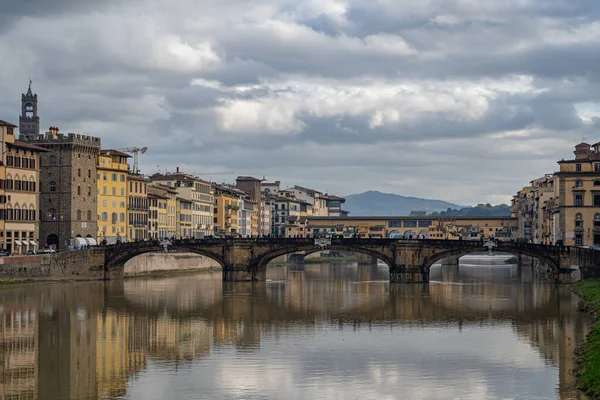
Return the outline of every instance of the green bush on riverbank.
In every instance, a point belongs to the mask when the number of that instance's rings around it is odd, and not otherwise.
[[[595,314],[596,319],[595,326],[582,347],[581,351],[578,355],[579,359],[578,361],[579,365],[578,371],[580,388],[595,398],[600,398],[600,319],[597,318],[600,311],[600,280],[593,280],[591,281],[583,281],[578,283],[573,286],[574,291],[584,298],[590,311]]]

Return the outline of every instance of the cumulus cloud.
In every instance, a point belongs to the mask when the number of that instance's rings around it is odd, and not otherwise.
[[[0,68],[0,119],[18,121],[20,94],[25,91],[30,77],[40,98],[41,124],[103,137],[104,146],[146,145],[151,149],[140,160],[146,173],[183,166],[191,171],[223,169],[281,180],[286,184],[301,183],[344,195],[372,189],[443,199],[462,204],[504,200],[530,180],[555,169],[557,160],[571,155],[571,147],[585,135],[593,142],[600,122],[600,52],[600,6],[593,0],[446,1],[442,2],[339,0],[314,1],[268,0],[247,1],[188,0],[82,1],[62,0],[52,2],[8,0],[0,18],[0,51],[6,55]]]

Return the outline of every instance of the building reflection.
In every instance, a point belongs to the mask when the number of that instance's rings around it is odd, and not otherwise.
[[[559,391],[561,399],[578,398],[572,372],[574,347],[583,341],[589,329],[589,322],[575,311],[576,299],[567,291],[545,284],[520,285],[485,282],[475,285],[460,284],[462,270],[445,272],[450,275],[445,283],[425,285],[388,285],[386,267],[370,266],[333,267],[321,265],[288,268],[284,280],[251,284],[223,283],[219,277],[195,276],[100,283],[38,286],[0,291],[0,341],[0,363],[2,399],[117,398],[125,397],[129,381],[146,368],[151,361],[173,365],[179,365],[208,358],[217,348],[234,348],[239,352],[258,351],[265,336],[273,337],[294,336],[300,331],[313,329],[316,320],[359,327],[363,324],[436,324],[458,329],[465,325],[497,320],[509,321],[517,335],[539,351],[544,360],[559,367]],[[520,276],[509,272],[506,283],[512,282]],[[495,279],[499,274],[488,272]]]

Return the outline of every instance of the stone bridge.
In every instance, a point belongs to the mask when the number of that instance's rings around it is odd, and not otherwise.
[[[429,270],[434,263],[443,259],[478,252],[490,251],[526,255],[537,259],[553,272],[556,280],[570,281],[600,276],[600,252],[582,248],[509,242],[458,241],[452,240],[414,240],[347,238],[321,239],[304,238],[262,238],[258,239],[188,239],[171,241],[167,250],[196,253],[213,259],[223,266],[223,280],[228,281],[253,281],[266,279],[266,265],[276,257],[295,252],[325,249],[360,253],[376,257],[386,263],[389,267],[391,282],[413,283],[429,281]],[[157,241],[146,242],[128,243],[103,247],[105,254],[105,277],[109,279],[122,277],[125,262],[144,253],[164,251],[163,245]]]

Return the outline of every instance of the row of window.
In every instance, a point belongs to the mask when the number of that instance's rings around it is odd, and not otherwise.
[[[7,156],[6,158],[6,162],[8,167],[12,167],[30,169],[36,169],[36,162],[35,158],[29,158],[13,156]]]
[[[48,220],[53,221],[58,221],[56,209],[53,209],[53,208],[48,210]],[[82,211],[77,209],[76,214],[76,220],[81,222],[82,218]],[[86,221],[91,221],[92,219],[92,213],[89,209],[87,212]]]
[[[113,173],[111,175],[111,179],[113,182],[117,182],[120,178],[121,183],[126,181],[126,177],[125,174],[121,174]],[[108,180],[108,174],[107,172],[103,172],[103,180]],[[100,173],[97,174],[97,178],[99,181],[100,177]]]
[[[112,196],[116,196],[117,194],[117,189],[116,187],[112,187]],[[103,195],[107,195],[107,187],[105,186],[103,186],[103,190],[102,193]],[[125,196],[125,188],[121,188],[120,193],[121,196]]]
[[[6,209],[0,209],[0,220],[13,221],[36,221],[36,210],[16,209],[8,208]]]
[[[49,166],[53,167],[57,167],[58,165],[58,161],[56,156],[53,155],[49,157]],[[78,160],[79,159],[81,159],[81,155],[79,152],[77,155]],[[91,155],[88,154],[88,160],[91,160]]]
[[[139,182],[135,181],[137,182],[130,181],[129,184],[130,188],[130,192],[141,193],[147,194],[147,186],[145,183]],[[135,192],[134,190],[135,188]]]
[[[130,213],[129,216],[129,224],[132,225],[147,225],[148,221],[148,215],[145,213]]]
[[[584,198],[584,194],[582,193],[575,193],[574,196],[574,205],[580,207],[584,206],[585,204]],[[600,194],[594,194],[593,197],[593,205],[596,206],[600,206]]]
[[[575,187],[582,187],[583,185],[583,181],[581,180],[576,180],[575,183]],[[593,186],[600,186],[600,180],[596,180],[593,182]],[[600,171],[596,171],[599,172],[600,172]]]
[[[149,203],[147,198],[135,197],[130,197],[129,200],[129,209],[136,210],[148,210],[149,206]]]
[[[35,181],[16,180],[8,179],[6,180],[0,180],[0,189],[32,192],[36,192],[37,188],[37,185]]]
[[[114,212],[112,213],[111,214],[111,222],[112,224],[116,224],[119,222],[124,223],[126,218],[125,217],[125,213],[121,213],[119,214],[115,212]],[[107,222],[108,220],[108,213],[106,212],[102,212],[97,218],[101,221]]]
[[[600,172],[600,163],[594,163],[594,172]],[[582,170],[582,164],[578,163],[576,165],[576,172],[581,172]]]

